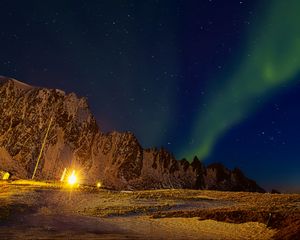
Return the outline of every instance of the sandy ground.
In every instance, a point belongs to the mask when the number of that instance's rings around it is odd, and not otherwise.
[[[121,218],[109,219],[108,222],[117,223],[117,225],[125,229],[137,229],[136,232],[141,231],[143,235],[147,236],[154,239],[226,239],[230,240],[241,239],[270,239],[274,234],[274,230],[267,229],[265,225],[261,223],[251,222],[240,224],[233,224],[208,220],[199,221],[198,218],[175,218],[153,219],[146,217],[133,217],[131,218]]]
[[[249,200],[258,208],[265,204],[272,205],[271,203],[278,205],[277,201],[282,201],[283,205],[291,208],[300,207],[300,195],[286,196],[243,193],[231,193],[208,191],[178,190],[161,190],[130,192],[118,192],[88,188],[70,189],[52,185],[38,184],[23,184],[19,183],[14,184],[0,183],[0,239],[271,239],[278,231],[274,228],[267,228],[265,221],[257,222],[249,221],[241,223],[230,223],[222,221],[208,220],[199,220],[198,211],[217,211],[224,209],[232,209],[249,207],[255,211]],[[256,201],[260,198],[266,200]]]

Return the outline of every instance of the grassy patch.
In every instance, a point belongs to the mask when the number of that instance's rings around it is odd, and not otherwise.
[[[168,204],[164,205],[152,206],[118,206],[102,207],[98,207],[91,209],[84,209],[82,213],[94,216],[103,217],[121,216],[132,215],[148,214],[159,211],[164,211],[169,209],[172,207]]]

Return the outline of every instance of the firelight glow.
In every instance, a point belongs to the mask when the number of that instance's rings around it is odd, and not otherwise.
[[[74,185],[77,181],[77,177],[76,176],[75,171],[74,169],[72,173],[68,178],[68,182],[70,185]]]

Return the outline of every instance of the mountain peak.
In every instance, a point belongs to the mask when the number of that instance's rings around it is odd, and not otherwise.
[[[0,76],[0,83],[10,83],[14,85],[16,87],[23,90],[27,90],[35,88],[35,87],[32,86],[17,80],[13,78],[9,78],[4,76]]]
[[[30,86],[12,78],[0,77],[0,113],[0,147],[0,168],[13,169],[16,178],[30,178],[33,171],[44,140],[46,130],[49,128],[49,134],[45,140],[45,144],[36,175],[37,179],[59,180],[64,169],[75,170],[82,173],[81,182],[91,184],[101,181],[105,186],[116,189],[143,189],[166,188],[182,188],[211,189],[216,188],[220,184],[219,177],[225,171],[227,182],[222,190],[235,189],[249,191],[254,191],[260,188],[253,183],[249,189],[250,181],[241,174],[232,175],[235,181],[230,180],[231,174],[230,170],[218,171],[205,167],[196,157],[192,163],[185,161],[177,161],[173,154],[162,148],[158,149],[155,148],[144,150],[132,132],[113,132],[105,134],[101,132],[88,106],[86,99],[77,97],[75,93],[66,94],[57,90]],[[1,153],[5,153],[5,158]]]

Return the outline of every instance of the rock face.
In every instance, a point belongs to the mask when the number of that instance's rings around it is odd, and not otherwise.
[[[236,168],[231,171],[223,166],[223,165],[219,163],[215,163],[208,166],[205,171],[204,178],[204,184],[207,189],[227,191],[238,191],[261,192],[265,192],[265,190],[258,186],[255,181],[249,179],[244,175],[240,169]]]
[[[176,188],[211,189],[248,191],[263,191],[254,181],[246,178],[241,171],[236,169],[231,171],[220,165],[206,168],[196,157],[191,164],[185,160],[177,161],[172,154],[163,149],[143,149],[133,134],[129,132],[112,132],[105,134],[100,131],[93,116],[90,111],[86,99],[77,97],[74,93],[68,94],[58,89],[48,89],[30,86],[10,78],[0,77],[0,168],[11,172],[15,177],[24,178],[31,178],[37,160],[44,140],[46,138],[36,175],[36,179],[59,180],[64,168],[78,170],[82,183],[93,184],[97,181],[102,181],[104,186],[116,189],[135,189]],[[50,132],[45,138],[48,127]]]

